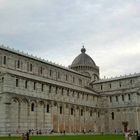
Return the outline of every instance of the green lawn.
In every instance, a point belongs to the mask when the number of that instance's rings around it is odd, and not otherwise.
[[[124,136],[120,135],[102,135],[104,136],[98,135],[93,136],[95,135],[81,135],[79,136],[34,136],[30,137],[30,140],[125,140]],[[0,137],[0,140],[21,140],[21,138],[19,137]],[[135,140],[137,139],[133,137],[133,140]]]

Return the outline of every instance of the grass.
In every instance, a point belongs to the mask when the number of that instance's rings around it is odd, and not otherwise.
[[[120,135],[102,135],[104,136],[100,135],[81,135],[79,136],[32,136],[31,135],[30,140],[123,140],[125,139],[124,136]],[[21,140],[21,137],[0,137],[0,140]],[[135,140],[136,139],[134,136],[132,140]]]

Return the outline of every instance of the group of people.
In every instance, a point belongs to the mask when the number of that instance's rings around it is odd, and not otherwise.
[[[132,134],[131,130],[129,130],[125,132],[125,140],[132,140]]]
[[[22,138],[21,136],[22,140],[29,140],[29,132],[25,133],[22,133]]]
[[[132,140],[132,132],[133,131],[129,130],[125,132],[125,140]],[[140,135],[137,130],[136,132],[135,130],[134,134],[136,135],[136,140],[140,140]]]

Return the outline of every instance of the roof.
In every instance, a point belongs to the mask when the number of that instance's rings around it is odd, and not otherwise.
[[[89,77],[85,75],[71,69],[67,67],[57,64],[47,60],[40,58],[36,56],[31,55],[27,53],[24,53],[22,50],[22,52],[18,50],[13,49],[15,48],[5,47],[4,45],[0,45],[0,49],[4,49],[3,50],[11,52],[15,54],[29,58],[43,63],[56,67],[61,68],[59,69],[63,69],[70,72],[86,77],[90,78]]]
[[[98,84],[106,82],[110,82],[120,80],[129,79],[137,77],[140,77],[140,73],[133,73],[135,74],[126,75],[118,77],[114,77],[110,78],[102,79],[99,80],[94,82],[93,84]]]
[[[72,63],[71,67],[80,66],[87,66],[96,67],[96,65],[92,58],[84,52],[86,52],[86,50],[83,45],[83,48],[81,50],[81,54],[80,54],[76,57]]]

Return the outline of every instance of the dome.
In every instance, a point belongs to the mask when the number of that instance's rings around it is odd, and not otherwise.
[[[81,50],[81,54],[76,57],[72,63],[71,67],[80,66],[88,66],[95,67],[96,65],[92,58],[84,52],[86,52],[86,50],[83,45],[83,48]]]
[[[86,53],[86,48],[85,50],[84,45],[82,49],[81,48],[81,53],[75,58],[70,67],[73,71],[74,70],[91,78],[91,81],[95,81],[99,79],[99,67],[97,66],[96,65],[92,58],[88,55]]]

